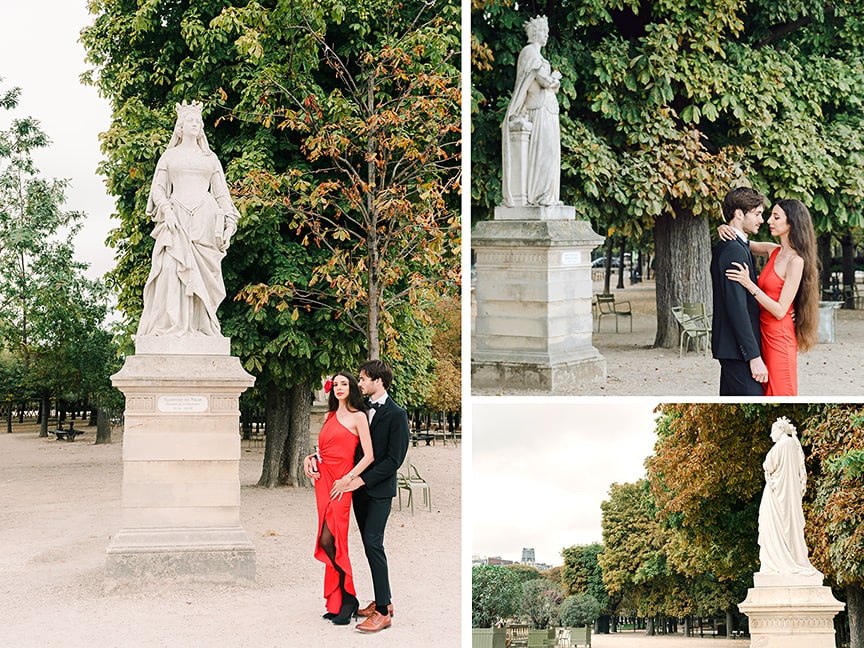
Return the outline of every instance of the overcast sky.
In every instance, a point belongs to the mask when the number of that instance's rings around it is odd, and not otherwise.
[[[520,561],[522,547],[534,547],[538,563],[562,565],[561,549],[568,546],[602,541],[600,503],[607,498],[610,484],[633,482],[644,476],[644,461],[652,452],[656,437],[654,430],[656,399],[635,398],[594,400],[583,398],[508,399],[475,397],[473,401],[472,478],[468,505],[470,509],[463,523],[471,529],[472,553]]]
[[[76,253],[78,259],[92,264],[88,276],[100,276],[113,266],[113,251],[103,245],[108,232],[117,223],[108,219],[114,210],[114,200],[107,195],[102,177],[97,174],[96,168],[102,156],[99,150],[98,134],[110,126],[110,111],[107,101],[99,97],[95,87],[80,85],[78,78],[87,68],[83,46],[77,42],[80,30],[93,21],[87,11],[87,0],[28,0],[19,2],[5,1],[2,8],[3,35],[0,39],[0,88],[4,91],[16,86],[22,88],[18,109],[12,112],[0,110],[0,128],[7,128],[13,117],[34,117],[53,143],[34,156],[42,177],[69,180],[65,209],[85,212],[87,217],[77,240]]]

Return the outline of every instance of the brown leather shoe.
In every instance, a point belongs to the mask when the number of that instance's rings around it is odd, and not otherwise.
[[[391,619],[390,615],[383,615],[376,611],[373,614],[361,623],[355,626],[356,630],[366,633],[373,633],[391,627]]]
[[[365,607],[357,611],[358,616],[367,618],[372,616],[376,609],[376,603],[377,602],[373,601]],[[388,615],[392,618],[394,615],[393,605],[391,602],[387,607],[388,611]]]

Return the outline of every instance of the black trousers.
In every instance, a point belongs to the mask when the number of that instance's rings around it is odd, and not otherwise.
[[[370,497],[364,487],[354,492],[353,497],[353,506],[356,520],[360,531],[372,577],[376,606],[387,606],[391,601],[391,595],[387,560],[384,548],[384,535],[386,524],[392,508],[392,497],[382,498]]]
[[[762,384],[753,379],[748,361],[741,360],[719,359],[721,368],[719,396],[763,396],[764,392]]]

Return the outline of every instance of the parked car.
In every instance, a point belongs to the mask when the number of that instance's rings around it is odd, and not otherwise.
[[[591,268],[601,268],[605,267],[605,257],[600,257],[591,262]],[[611,260],[611,268],[618,268],[620,264],[619,263],[619,258],[614,256]]]

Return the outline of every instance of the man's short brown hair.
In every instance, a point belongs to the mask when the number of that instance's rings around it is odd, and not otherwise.
[[[722,206],[723,214],[725,222],[728,223],[733,219],[735,211],[740,208],[744,214],[759,206],[764,206],[767,201],[767,197],[755,190],[749,187],[738,187],[729,191],[723,201]]]
[[[368,377],[373,380],[381,379],[385,390],[389,389],[393,379],[393,375],[392,370],[389,364],[379,359],[374,359],[363,362],[358,369],[358,373],[365,372]]]

